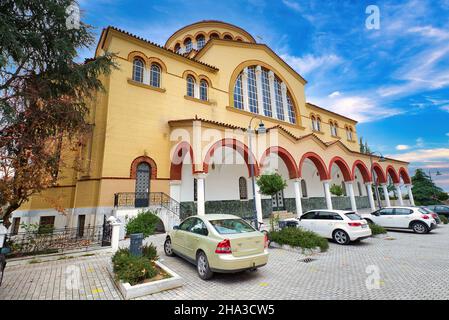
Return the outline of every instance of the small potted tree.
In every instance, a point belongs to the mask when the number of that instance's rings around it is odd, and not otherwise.
[[[342,196],[344,194],[343,189],[340,185],[334,184],[330,187],[330,190],[331,194],[335,195],[336,196]]]
[[[266,195],[272,197],[278,193],[278,192],[284,190],[287,185],[286,181],[277,173],[267,173],[269,174],[264,174],[259,177],[256,182],[259,187],[260,191],[261,194]],[[279,220],[279,217],[273,216],[272,217],[272,218]],[[272,227],[273,229],[273,221],[271,221]]]

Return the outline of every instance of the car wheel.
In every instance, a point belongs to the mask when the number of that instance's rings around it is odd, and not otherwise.
[[[201,251],[197,254],[196,265],[197,263],[197,271],[199,276],[202,280],[206,280],[210,279],[213,275],[213,273],[210,269],[207,257],[205,253]]]
[[[164,251],[167,256],[174,256],[174,253],[172,247],[171,239],[169,237],[165,240],[164,245]]]
[[[416,233],[420,234],[424,234],[429,232],[429,229],[426,224],[425,224],[421,222],[414,222],[412,226],[412,230]]]
[[[343,230],[339,230],[341,229],[334,231],[333,236],[333,240],[339,244],[344,245],[345,245],[349,244],[350,240],[350,238],[348,234]]]

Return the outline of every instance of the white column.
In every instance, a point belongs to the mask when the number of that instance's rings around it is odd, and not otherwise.
[[[409,197],[410,203],[411,206],[415,206],[414,198],[413,195],[412,190],[412,186],[413,185],[409,184],[407,185],[406,185]]]
[[[282,101],[284,113],[284,121],[289,122],[289,116],[287,98],[287,88],[285,83],[283,82],[281,83]]]
[[[375,211],[376,209],[373,195],[372,188],[372,184],[373,183],[369,182],[364,185],[366,185],[367,193],[370,205],[372,211]]]
[[[391,205],[388,189],[386,184],[382,184],[381,186],[383,191],[386,203],[386,206],[388,207],[392,206]]]
[[[323,182],[324,187],[326,202],[328,211],[329,210],[333,210],[331,195],[330,188],[330,181],[328,180],[324,181]]]
[[[150,69],[145,66],[143,72],[143,83],[149,85],[150,83]]]
[[[276,100],[274,79],[275,75],[274,75],[273,71],[270,70],[268,74],[269,80],[270,92],[270,96],[272,113],[272,117],[276,119],[278,119],[276,104]]]
[[[8,232],[7,228],[2,224],[0,224],[0,248],[2,248],[4,244],[6,237],[6,236]]]
[[[112,229],[111,236],[111,247],[113,252],[117,251],[119,247],[120,234],[120,230],[121,224],[115,217],[112,216],[107,219],[107,222],[111,225]]]
[[[398,196],[398,198],[400,206],[403,206],[404,205],[402,196],[402,192],[400,188],[400,184],[395,184],[396,189]]]
[[[243,69],[242,76],[242,86],[243,98],[243,102],[244,110],[249,112],[250,111],[249,106],[248,86],[248,69],[247,67]]]
[[[194,177],[197,179],[197,215],[201,215],[199,216],[205,215],[205,179],[206,175],[204,174],[198,174]]]
[[[301,217],[303,213],[302,209],[302,205],[301,201],[302,197],[301,180],[302,179],[295,179],[294,182],[295,199],[296,207],[296,212],[299,219]]]
[[[260,189],[256,182],[255,185],[255,200],[257,216],[257,219],[259,223],[263,223],[263,219],[262,206],[260,190]]]
[[[346,184],[346,188],[348,192],[350,198],[351,206],[352,211],[357,211],[356,201],[354,191],[353,185],[353,181],[348,181],[350,182],[345,182]]]
[[[260,115],[264,115],[264,106],[263,101],[262,82],[262,70],[261,66],[257,66],[255,71],[256,77],[257,96],[258,100],[258,114]]]
[[[195,82],[194,85],[194,98],[199,99],[200,99],[200,88],[199,84]]]
[[[181,201],[181,180],[172,180],[169,182],[170,188],[170,197],[180,203]]]

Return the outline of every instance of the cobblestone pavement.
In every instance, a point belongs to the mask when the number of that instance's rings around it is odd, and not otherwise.
[[[381,236],[347,246],[340,246],[331,242],[329,252],[317,254],[314,261],[308,263],[300,262],[302,255],[280,249],[270,249],[270,257],[268,265],[255,272],[246,272],[235,274],[218,274],[210,281],[203,281],[198,278],[195,267],[187,262],[177,257],[166,257],[162,252],[163,235],[157,235],[147,239],[157,245],[164,263],[184,278],[186,284],[180,288],[143,297],[142,299],[308,299],[449,299],[449,226],[440,227],[427,235],[419,235],[408,232],[388,232],[389,237]],[[106,270],[110,255],[97,255],[95,256],[25,265],[7,267],[3,284],[0,288],[0,299],[120,299],[119,295]],[[67,269],[74,266],[80,269],[80,289],[67,289],[65,285],[67,278]],[[371,291],[367,287],[367,281],[371,286]]]

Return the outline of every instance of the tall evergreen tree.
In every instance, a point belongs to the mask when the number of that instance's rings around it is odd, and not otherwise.
[[[88,111],[87,104],[103,86],[100,79],[101,75],[108,74],[115,65],[112,55],[108,53],[82,63],[76,63],[78,49],[91,47],[95,40],[91,27],[78,20],[79,7],[72,0],[0,0],[0,215],[6,226],[10,225],[9,218],[12,212],[18,208],[33,195],[56,184],[58,170],[61,163],[61,145],[63,141],[75,148],[79,147],[84,133],[88,131],[87,119]]]
[[[412,190],[416,205],[426,205],[437,204],[441,202],[437,199],[442,196],[443,190],[435,185],[433,181],[431,180],[430,176],[425,173],[422,169],[417,169],[414,176],[412,178],[412,183],[413,185]]]

